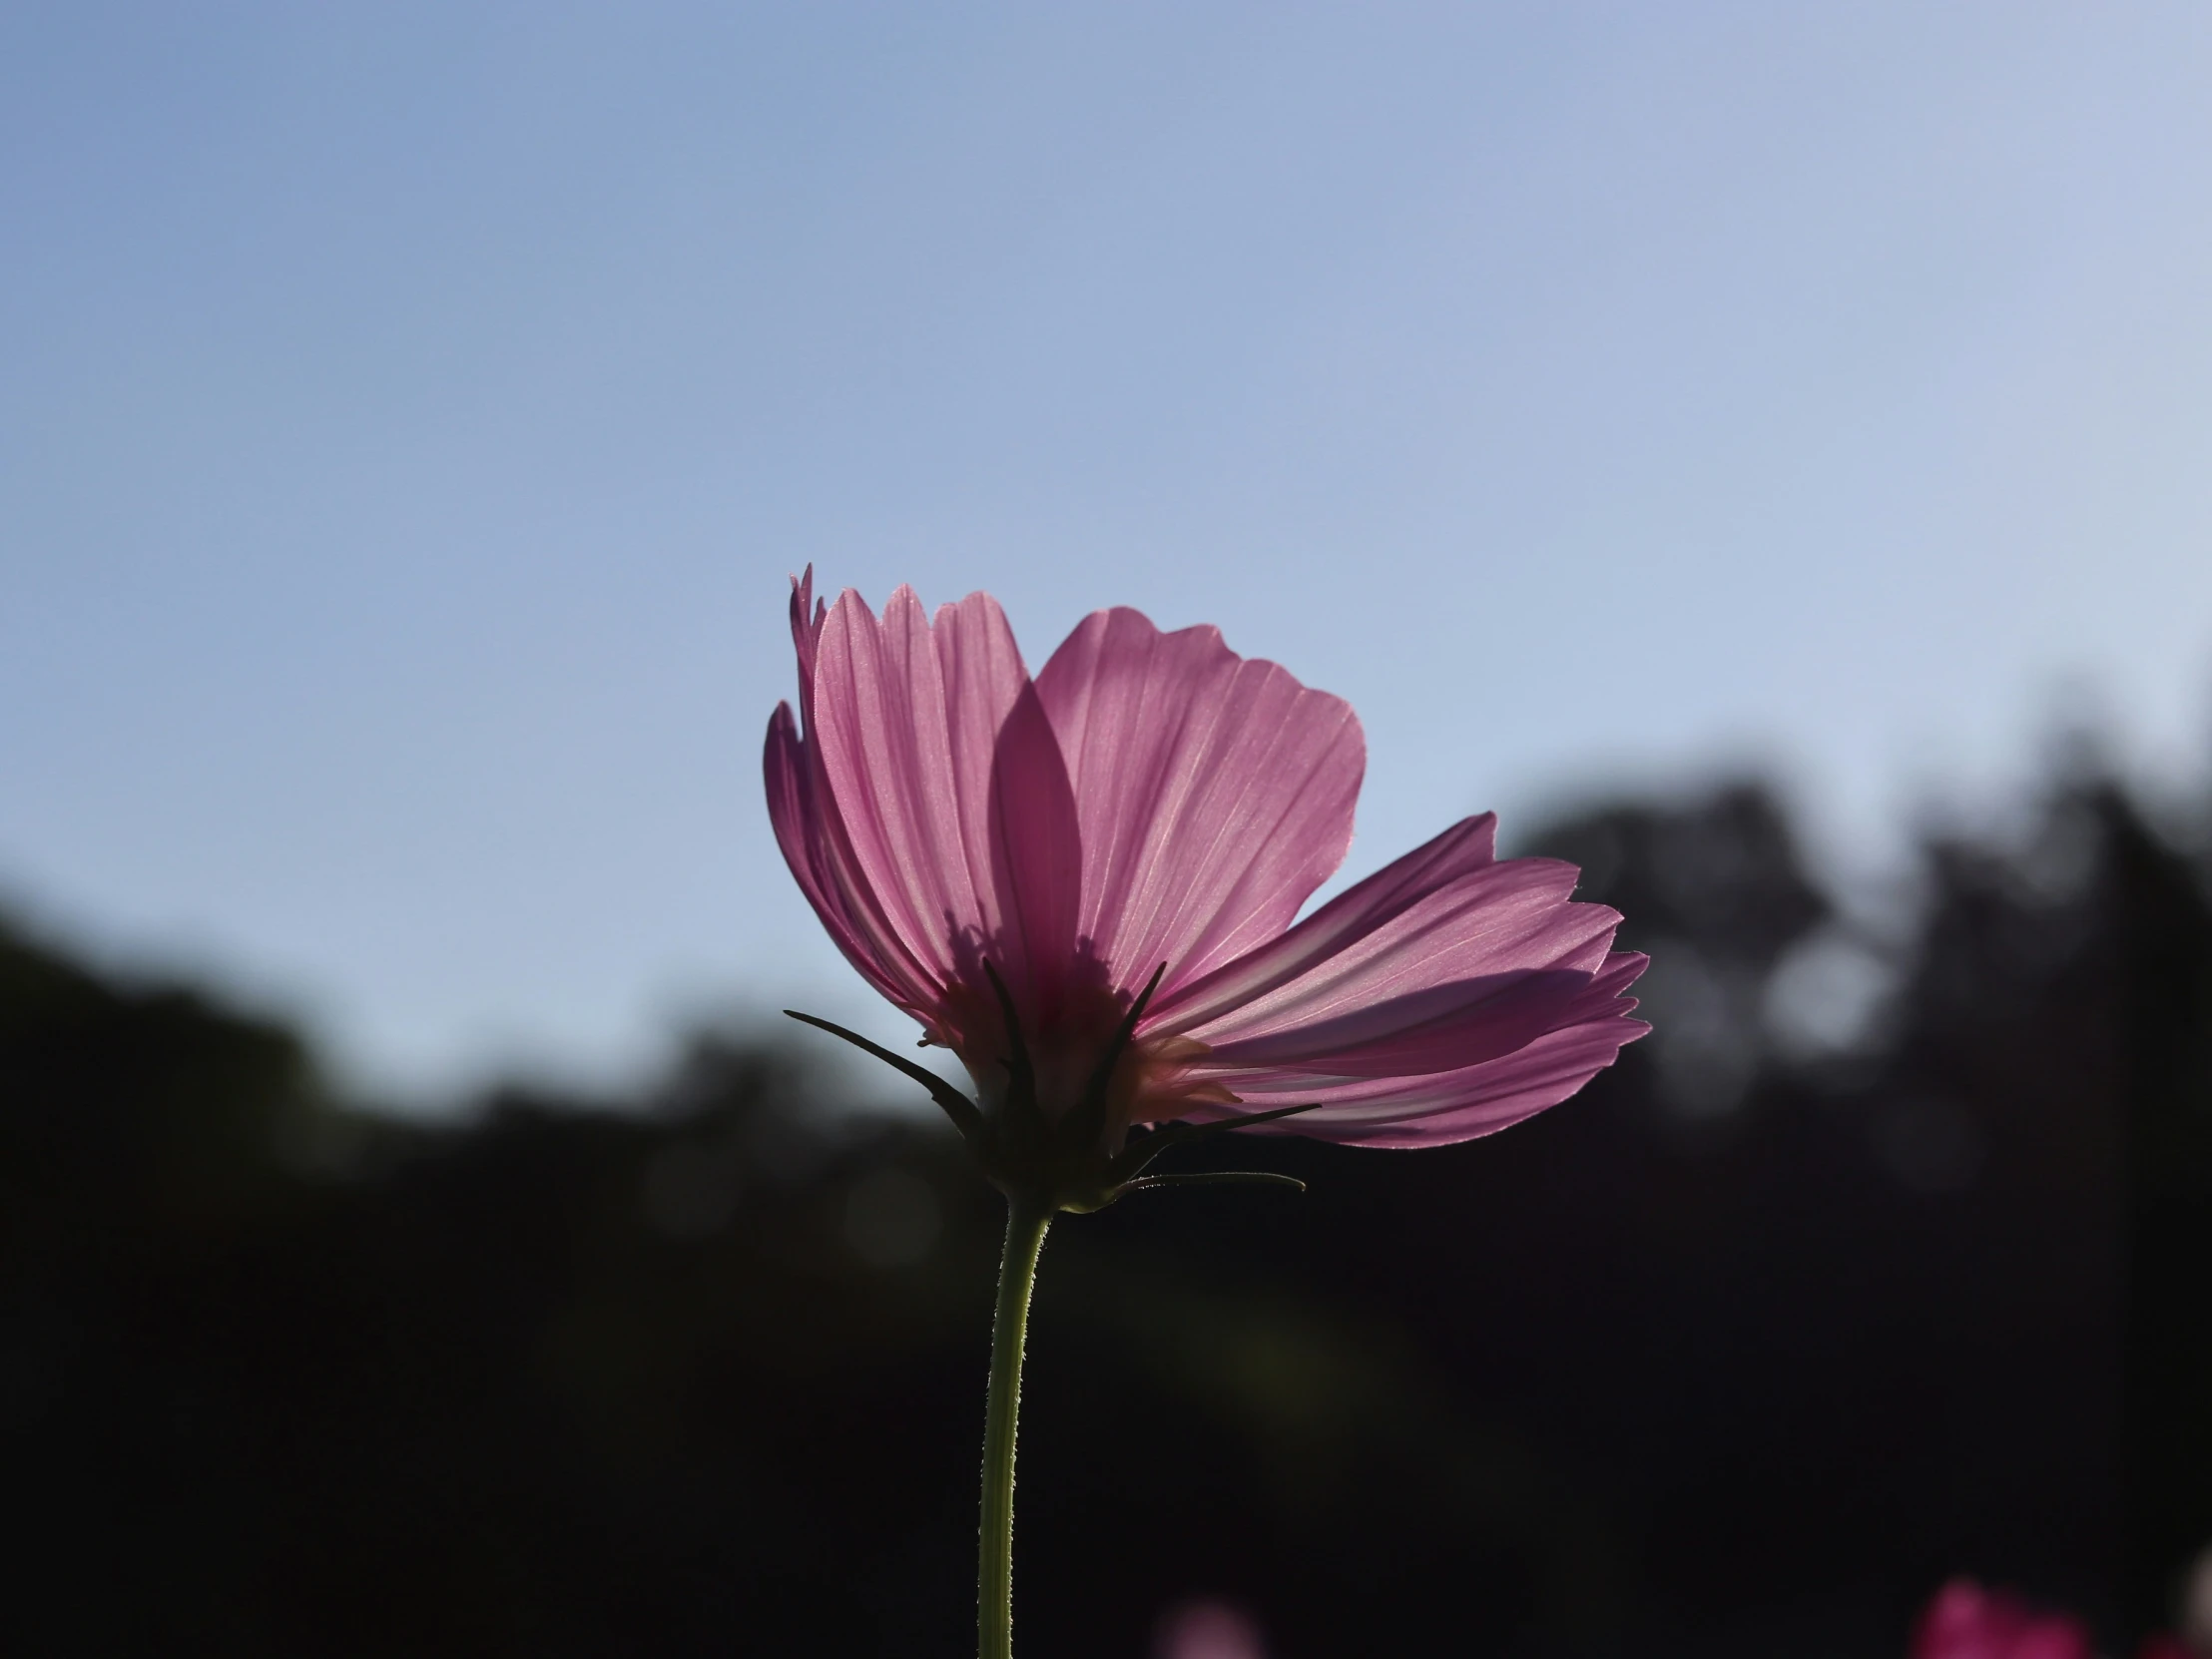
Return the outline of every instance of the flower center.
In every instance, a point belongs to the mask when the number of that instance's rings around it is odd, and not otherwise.
[[[1166,1031],[1120,1038],[1134,999],[1128,993],[1105,986],[1068,988],[1042,1016],[1012,1015],[1020,1029],[1009,1030],[1010,1001],[988,983],[978,986],[958,982],[948,988],[930,1038],[954,1051],[970,1075],[985,1113],[994,1118],[1031,1108],[1048,1124],[1058,1124],[1073,1114],[1100,1085],[1099,1068],[1110,1059],[1112,1068],[1103,1081],[1100,1152],[1112,1156],[1132,1125],[1172,1121],[1202,1104],[1229,1104],[1238,1098],[1217,1083],[1191,1075],[1190,1067],[1208,1051],[1196,1040]],[[1021,1101],[1018,1070],[1025,1055],[1032,1099]]]

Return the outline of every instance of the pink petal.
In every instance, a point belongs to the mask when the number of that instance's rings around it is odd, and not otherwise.
[[[893,1002],[921,1012],[934,1002],[937,988],[853,882],[839,877],[839,866],[850,867],[849,851],[840,859],[841,827],[819,809],[815,762],[797,729],[789,704],[780,704],[771,721],[764,758],[769,812],[778,842],[799,885],[838,948],[871,985]]]
[[[1478,871],[1494,863],[1495,816],[1486,814],[1465,820],[1342,893],[1291,930],[1209,974],[1155,1000],[1145,1028],[1188,1029],[1255,1000],[1301,974],[1458,878]]]
[[[813,595],[813,568],[810,564],[802,576],[792,579],[793,594],[790,604],[790,623],[798,662],[802,713],[812,731],[812,695],[819,641],[828,608]]]
[[[862,893],[897,943],[940,988],[958,978],[973,984],[978,957],[990,956],[1019,992],[1038,977],[1060,974],[1071,957],[1078,855],[1073,803],[1062,764],[1003,615],[986,594],[941,608],[932,628],[910,588],[899,588],[879,622],[856,593],[844,592],[827,614],[816,644],[812,743],[818,748],[826,818],[834,817],[848,850],[847,913]]]
[[[1645,1029],[1622,992],[1643,968],[1644,958],[1609,949],[1620,917],[1606,906],[1569,901],[1578,872],[1571,865],[1539,858],[1493,861],[1490,820],[1469,820],[1355,887],[1274,942],[1193,985],[1145,1024],[1149,1035],[1186,1035],[1207,1046],[1185,1075],[1233,1090],[1245,1111],[1314,1100],[1324,1109],[1284,1123],[1279,1131],[1377,1145],[1435,1145],[1489,1132],[1568,1097]]]
[[[1616,991],[1642,971],[1644,958],[1627,954],[1591,987],[1592,1015],[1536,1038],[1510,1054],[1458,1070],[1408,1078],[1380,1078],[1333,1084],[1304,1073],[1241,1080],[1241,1104],[1193,1114],[1194,1120],[1317,1100],[1322,1109],[1249,1132],[1290,1134],[1376,1148],[1415,1148],[1456,1143],[1500,1130],[1570,1098],[1616,1059],[1619,1048],[1648,1032],[1646,1023],[1627,1017],[1636,1004]]]
[[[1118,609],[1086,617],[1038,676],[1037,689],[1065,759],[1082,833],[1081,900],[1075,926],[1119,985],[1134,985],[1166,961],[1165,994],[1277,935],[1346,854],[1366,755],[1358,721],[1343,700],[1305,688],[1276,664],[1236,657],[1210,626],[1163,634],[1134,610]]]
[[[1343,1053],[1421,1030],[1449,1017],[1454,1008],[1470,1011],[1510,992],[1531,975],[1564,973],[1571,991],[1604,961],[1619,915],[1606,906],[1568,902],[1579,872],[1571,865],[1549,859],[1525,858],[1485,865],[1436,888],[1326,954],[1310,953],[1302,971],[1246,1002],[1195,1025],[1178,1016],[1175,1029],[1206,1043],[1225,1064],[1236,1058],[1264,1065]]]
[[[770,816],[787,863],[834,942],[865,978],[887,997],[927,1019],[940,990],[933,977],[907,950],[863,883],[854,876],[850,846],[838,817],[829,804],[818,745],[809,741],[794,724],[789,705],[780,705],[772,720],[764,759]],[[812,566],[793,581],[790,620],[798,663],[801,707],[808,732],[813,732],[814,674],[827,608],[813,597]]]
[[[1504,1056],[1558,1027],[1591,981],[1590,973],[1561,969],[1481,975],[1355,1007],[1340,1015],[1264,1037],[1214,1044],[1202,1068],[1223,1077],[1289,1071],[1346,1079],[1411,1077],[1458,1069]]]
[[[995,912],[1006,965],[1001,970],[1021,980],[1044,1005],[1030,1004],[1042,1018],[1073,969],[1081,870],[1080,843],[1073,797],[1055,738],[1033,687],[1025,685],[1000,731],[992,761],[989,828]]]

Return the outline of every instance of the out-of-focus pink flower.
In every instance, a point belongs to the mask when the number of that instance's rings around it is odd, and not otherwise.
[[[1048,1124],[1096,1093],[1101,1150],[1110,1154],[1131,1124],[1211,1120],[1319,1103],[1269,1128],[1348,1143],[1401,1148],[1460,1141],[1504,1127],[1569,1096],[1645,1030],[1625,993],[1646,959],[1611,948],[1617,912],[1569,899],[1578,871],[1550,858],[1496,859],[1492,817],[1469,818],[1298,921],[1298,910],[1347,854],[1365,745],[1351,707],[1267,662],[1238,658],[1211,626],[1164,633],[1129,608],[1092,613],[1031,679],[1000,607],[980,592],[928,615],[902,586],[879,619],[854,591],[818,605],[809,575],[793,585],[800,714],[780,705],[767,734],[766,769],[770,814],[789,865],[831,936],[861,975],[966,1064],[988,1116],[1004,1104],[1020,1047]]]
[[[1161,1622],[1154,1645],[1154,1659],[1267,1659],[1262,1634],[1253,1620],[1237,1608],[1215,1599],[1187,1603],[1170,1611]]]
[[[2094,1659],[2093,1639],[2086,1628],[2068,1616],[2034,1613],[2016,1599],[1963,1578],[1946,1582],[1923,1614],[1915,1633],[1911,1659]]]

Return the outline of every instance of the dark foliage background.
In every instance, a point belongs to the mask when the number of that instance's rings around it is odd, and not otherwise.
[[[1804,869],[1778,803],[1756,786],[1594,809],[1534,838],[1586,866],[1585,892],[1623,907],[1662,1031],[1575,1101],[1489,1142],[1406,1157],[1250,1139],[1221,1156],[1305,1176],[1312,1193],[1151,1194],[1057,1229],[1044,1264],[1025,1420],[1018,1597],[1026,1651],[1055,1659],[1144,1655],[1161,1608],[1202,1593],[1253,1609],[1278,1655],[1899,1655],[1913,1611],[1943,1575],[1969,1570],[2092,1615],[2113,1652],[2166,1616],[2179,1567],[2212,1531],[2212,917],[2188,837],[2162,839],[2121,792],[2094,780],[2056,786],[2028,833],[1930,843],[1920,924],[1901,945],[1855,933]],[[19,1541],[5,1553],[0,1640],[20,1653],[948,1655],[971,1653],[973,1501],[998,1203],[929,1125],[833,1110],[791,1049],[703,1037],[673,1074],[625,1101],[504,1092],[452,1126],[401,1125],[331,1099],[300,1036],[180,987],[107,978],[14,929],[0,936],[0,1450]]]

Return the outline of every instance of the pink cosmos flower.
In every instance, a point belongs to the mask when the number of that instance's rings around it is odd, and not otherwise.
[[[1913,1659],[2094,1659],[2093,1640],[2085,1627],[2067,1615],[2037,1615],[2014,1598],[1960,1577],[1943,1585],[1917,1625],[1912,1651]]]
[[[818,604],[810,572],[794,583],[791,618],[799,665],[799,717],[782,704],[769,725],[765,767],[771,819],[791,869],[836,944],[868,982],[965,1063],[980,1104],[939,1083],[932,1090],[990,1160],[1019,1159],[1008,1125],[1025,1109],[1068,1157],[1115,1158],[1131,1126],[1271,1122],[1272,1129],[1373,1147],[1426,1147],[1488,1134],[1569,1097],[1646,1029],[1625,994],[1646,958],[1611,948],[1618,913],[1570,898],[1578,870],[1554,859],[1496,859],[1492,816],[1471,817],[1300,919],[1299,909],[1346,856],[1365,760],[1363,731],[1346,702],[1303,686],[1277,664],[1237,657],[1210,626],[1163,633],[1130,608],[1092,613],[1032,679],[997,602],[980,592],[927,616],[910,588],[899,587],[879,619],[854,591]],[[1135,1167],[1125,1161],[1091,1198],[1104,1199]]]

